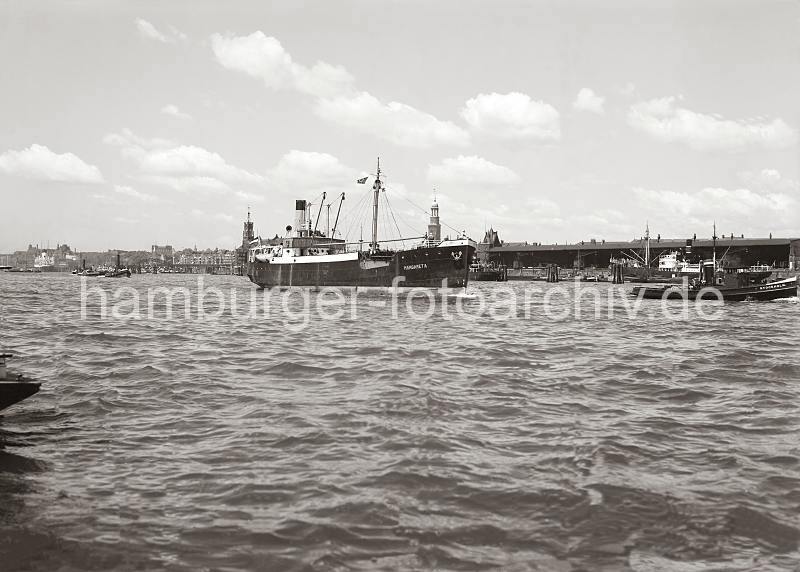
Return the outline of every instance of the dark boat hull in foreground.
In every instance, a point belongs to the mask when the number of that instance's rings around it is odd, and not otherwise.
[[[25,379],[22,375],[14,374],[7,370],[6,360],[14,356],[9,353],[0,353],[0,410],[4,409],[29,397],[39,391],[40,383]]]
[[[465,244],[425,247],[394,252],[371,254],[358,252],[342,253],[329,256],[303,256],[287,261],[254,261],[249,263],[247,273],[251,281],[262,288],[287,287],[391,287],[397,277],[404,277],[396,283],[401,287],[441,287],[444,279],[447,287],[465,287],[469,279],[467,265],[474,255],[476,247],[465,242]]]
[[[798,293],[798,279],[796,277],[777,281],[732,288],[721,287],[687,288],[673,285],[667,286],[638,286],[633,288],[632,295],[646,299],[683,299],[694,300],[698,299],[733,301],[766,301],[784,298],[796,297]]]
[[[0,381],[0,410],[4,409],[21,401],[33,395],[39,391],[40,387],[40,383],[26,380],[18,381]]]

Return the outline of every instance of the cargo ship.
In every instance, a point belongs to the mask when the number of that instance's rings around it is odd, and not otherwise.
[[[342,192],[333,230],[326,232],[317,230],[322,204],[313,227],[308,203],[304,200],[296,200],[294,226],[286,226],[286,236],[265,245],[260,238],[251,242],[247,262],[247,277],[260,288],[287,287],[398,287],[466,288],[469,280],[469,267],[476,251],[477,244],[463,233],[455,238],[441,239],[441,232],[431,228],[438,226],[438,205],[431,210],[431,223],[425,236],[391,240],[378,240],[378,215],[380,194],[384,190],[379,161],[372,190],[372,236],[368,248],[364,250],[362,241],[352,242],[334,238],[344,197]],[[391,243],[420,240],[412,249],[391,249]],[[367,177],[356,182],[363,184]]]

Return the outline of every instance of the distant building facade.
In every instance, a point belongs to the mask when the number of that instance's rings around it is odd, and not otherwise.
[[[196,251],[184,252],[179,255],[176,261],[176,264],[190,266],[232,266],[236,264],[236,251],[215,249],[216,250]]]
[[[479,262],[486,264],[490,262],[490,257],[489,253],[491,248],[502,246],[502,242],[499,238],[499,233],[490,227],[490,229],[486,231],[482,241],[477,246],[477,258]]]
[[[158,246],[160,245],[152,245],[151,250],[151,254],[152,258],[158,259],[163,262],[171,262],[173,258],[174,254],[174,248],[170,245]]]

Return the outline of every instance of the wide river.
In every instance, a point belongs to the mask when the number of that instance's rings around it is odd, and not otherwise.
[[[476,283],[466,295],[426,297],[379,292],[331,293],[274,292],[268,300],[242,277],[169,275],[84,279],[87,296],[81,301],[82,279],[69,275],[0,274],[0,348],[17,354],[10,365],[43,382],[39,394],[0,413],[0,570],[438,570],[649,571],[796,570],[800,564],[800,307],[796,298],[777,302],[689,305],[646,300],[634,308],[626,286],[525,283]]]

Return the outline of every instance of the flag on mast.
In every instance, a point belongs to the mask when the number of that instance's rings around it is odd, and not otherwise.
[[[368,178],[368,176],[357,180],[357,183],[360,184],[365,184]]]

